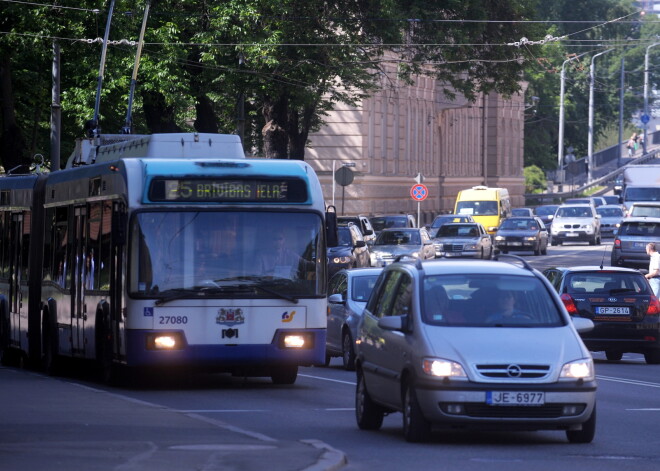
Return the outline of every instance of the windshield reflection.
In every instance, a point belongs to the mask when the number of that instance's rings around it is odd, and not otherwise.
[[[277,297],[294,301],[297,297],[324,294],[325,274],[322,262],[325,255],[320,249],[322,221],[319,215],[310,213],[240,212],[213,212],[181,211],[138,213],[133,220],[131,234],[130,259],[137,262],[130,266],[129,281],[131,295],[156,298],[161,302],[188,297]]]

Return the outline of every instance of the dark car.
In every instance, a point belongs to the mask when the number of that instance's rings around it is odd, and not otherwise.
[[[614,239],[611,254],[611,265],[635,268],[648,268],[649,262],[649,257],[646,251],[646,245],[650,242],[660,243],[660,218],[635,217],[623,219]]]
[[[439,228],[443,225],[447,223],[456,223],[475,222],[474,218],[470,215],[462,214],[444,214],[436,216],[432,223],[428,228],[429,235],[433,238],[435,237],[437,233]]]
[[[649,364],[660,364],[660,303],[643,275],[637,270],[627,268],[587,266],[588,267],[550,268],[543,272],[556,289],[570,315],[589,319],[593,321],[595,328],[589,332],[580,333],[585,344],[591,351],[604,351],[607,359],[615,361],[620,360],[625,352],[642,353]]]
[[[328,294],[328,309],[326,347],[326,364],[328,364],[331,357],[341,356],[344,368],[348,370],[354,370],[356,329],[364,308],[382,268],[357,268],[359,269],[340,270],[330,279]]]
[[[507,253],[510,251],[533,251],[535,255],[547,255],[548,233],[542,220],[537,217],[512,217],[503,221],[499,227],[494,238],[494,244],[496,251]]]
[[[544,223],[547,230],[550,231],[550,227],[553,219],[556,212],[560,205],[550,204],[547,205],[542,205],[535,208],[535,213]]]
[[[398,228],[416,228],[417,226],[414,216],[407,214],[396,214],[392,215],[381,215],[370,217],[369,219],[374,230],[378,235],[383,229]]]
[[[374,244],[371,254],[371,261],[372,266],[383,267],[391,263],[398,257],[404,255],[408,255],[415,258],[426,259],[430,259],[435,257],[435,250],[432,241],[425,228],[403,228],[401,229],[384,229],[378,236]]]
[[[338,216],[336,221],[340,224],[345,224],[352,223],[356,225],[361,231],[364,239],[368,246],[372,246],[376,238],[375,232],[370,222],[368,217],[363,215],[359,215],[357,216]]]
[[[370,254],[366,244],[360,231],[357,226],[350,223],[347,225],[340,225],[338,228],[338,246],[327,248],[328,268],[328,276],[331,276],[339,270],[343,268],[370,267]]]
[[[530,217],[534,216],[533,210],[530,208],[512,208],[511,211],[511,216],[514,217]]]
[[[605,195],[607,196],[603,196],[603,198],[608,205],[621,205],[621,201],[619,196],[615,195]]]

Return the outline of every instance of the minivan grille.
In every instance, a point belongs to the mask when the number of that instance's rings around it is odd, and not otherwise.
[[[470,403],[465,405],[465,415],[472,417],[493,418],[545,418],[543,419],[557,418],[562,416],[563,404],[548,404],[541,406],[512,406],[500,407],[483,404]]]
[[[478,373],[484,377],[491,378],[523,379],[542,378],[548,375],[550,371],[550,365],[528,365],[506,364],[481,364],[476,366]]]

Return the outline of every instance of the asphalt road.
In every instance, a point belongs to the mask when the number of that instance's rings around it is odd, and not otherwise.
[[[596,438],[592,444],[568,444],[564,432],[436,432],[429,443],[411,444],[402,439],[401,414],[396,413],[386,417],[382,430],[375,432],[360,431],[355,424],[354,411],[355,373],[342,370],[338,359],[334,359],[329,368],[302,368],[295,386],[276,386],[266,379],[250,378],[245,380],[224,375],[210,375],[181,378],[160,377],[130,388],[109,388],[81,376],[55,379],[20,370],[0,370],[0,379],[8,373],[19,378],[27,376],[38,379],[38,387],[52,395],[46,418],[29,409],[23,410],[12,407],[13,399],[0,391],[0,469],[65,469],[47,465],[64,459],[71,469],[292,469],[305,469],[301,457],[311,450],[302,447],[310,440],[325,444],[345,456],[347,463],[325,462],[320,469],[372,470],[385,471],[407,469],[477,471],[490,470],[637,471],[660,469],[660,365],[646,365],[641,355],[626,354],[621,362],[607,362],[602,354],[595,353],[598,383],[598,420]],[[551,247],[547,256],[523,255],[539,270],[554,265],[599,264],[602,259],[609,260],[609,241],[600,246],[578,245]],[[29,415],[36,424],[44,424],[43,434],[60,430],[62,440],[56,454],[57,440],[50,440],[44,451],[39,434],[17,441],[11,417]],[[28,381],[23,385],[13,386],[12,396],[28,399],[36,387]],[[153,452],[160,466],[141,467],[140,457]],[[76,447],[64,438],[77,437],[81,443],[87,443],[86,429],[96,434],[86,447]],[[82,399],[61,386],[71,384],[87,393]],[[262,447],[276,447],[275,443],[292,446],[278,455]],[[27,451],[45,457],[33,466]],[[211,443],[218,447],[211,454],[207,448],[200,456],[201,445]],[[118,415],[114,410],[123,410],[119,402],[131,405],[128,414]],[[66,404],[75,405],[76,414],[72,415]],[[314,459],[321,458],[321,451],[315,450]]]

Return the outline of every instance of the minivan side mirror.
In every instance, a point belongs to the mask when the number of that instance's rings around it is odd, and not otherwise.
[[[583,333],[590,332],[594,327],[594,322],[589,319],[578,317],[571,317],[573,324],[576,329],[578,333]]]
[[[403,331],[404,325],[404,320],[406,316],[389,316],[378,319],[378,325],[381,329],[393,331]]]

